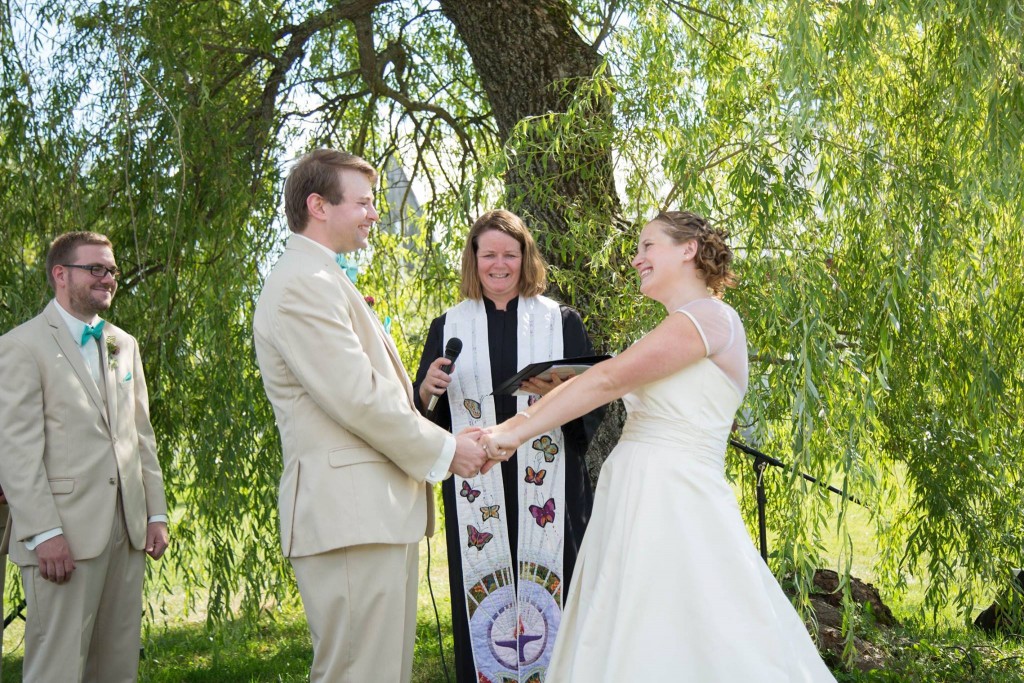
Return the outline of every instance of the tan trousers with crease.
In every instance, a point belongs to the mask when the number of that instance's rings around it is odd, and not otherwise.
[[[312,637],[314,656],[310,677],[311,683],[406,683],[410,680],[415,641],[418,570],[418,545],[371,544],[351,547],[306,557],[291,558]]]
[[[62,683],[133,683],[137,680],[141,638],[142,592],[145,569],[144,551],[132,549],[128,538],[119,496],[107,550],[96,558],[77,561],[70,581],[61,585],[43,579],[37,566],[21,567],[27,603],[23,680]]]

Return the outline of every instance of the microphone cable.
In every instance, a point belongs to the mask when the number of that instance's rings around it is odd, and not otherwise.
[[[443,640],[440,624],[440,620],[432,585],[430,573],[431,563],[431,554],[430,537],[427,535],[427,578],[428,588],[434,613],[439,653],[446,682],[451,681],[445,658]],[[449,362],[443,370],[450,375],[452,366],[462,351],[463,341],[455,336],[448,340],[444,350],[444,356]],[[429,420],[433,420],[434,415],[440,396],[434,394],[426,407],[424,416]]]
[[[431,566],[431,552],[430,537],[426,536],[428,556],[427,554],[427,581],[435,618],[435,622],[439,652],[446,682],[450,683],[450,678],[447,666],[444,652],[443,639],[440,625],[439,614],[432,586],[430,570]]]

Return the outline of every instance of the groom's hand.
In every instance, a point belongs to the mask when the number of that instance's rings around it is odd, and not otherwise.
[[[147,525],[147,532],[145,548],[145,552],[154,559],[159,559],[164,553],[168,547],[169,539],[168,527],[166,523],[162,522],[152,522]]]
[[[476,427],[468,427],[456,435],[456,450],[449,471],[465,478],[470,478],[476,476],[487,461],[487,456],[479,442],[484,431]]]

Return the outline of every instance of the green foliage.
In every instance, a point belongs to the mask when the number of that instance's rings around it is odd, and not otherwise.
[[[630,266],[637,228],[661,207],[695,208],[732,232],[742,284],[726,296],[746,320],[752,379],[740,422],[757,445],[794,466],[786,475],[768,477],[774,566],[806,589],[831,534],[844,536],[839,569],[849,568],[848,503],[800,480],[797,469],[829,481],[868,502],[880,543],[875,569],[889,591],[926,578],[925,606],[933,616],[954,605],[967,617],[979,588],[998,583],[1008,565],[1021,565],[1022,362],[1014,343],[1023,328],[1024,286],[1014,272],[1024,258],[1022,16],[1016,3],[720,2],[564,3],[586,40],[601,40],[598,70],[551,81],[560,108],[521,117],[506,139],[499,134],[490,87],[443,11],[428,2],[271,3],[35,1],[0,7],[0,159],[5,179],[0,194],[7,248],[0,256],[0,330],[35,315],[48,298],[41,262],[49,238],[69,228],[92,228],[111,235],[125,275],[111,318],[141,338],[174,522],[171,561],[217,618],[238,604],[254,615],[269,598],[292,594],[290,574],[277,549],[276,485],[281,463],[277,436],[250,349],[250,314],[263,277],[281,247],[280,192],[286,162],[300,149],[319,144],[350,148],[380,166],[402,165],[422,202],[415,216],[394,196],[359,283],[392,328],[408,368],[417,361],[428,321],[457,300],[460,254],[468,224],[485,209],[504,204],[526,216],[551,263],[553,292],[579,307],[600,347],[620,351],[664,314],[638,295]],[[749,488],[749,462],[734,456],[729,473]],[[543,60],[523,38],[522,69],[539,68]]]
[[[60,7],[38,4],[5,22],[6,35],[53,49],[47,64],[11,41],[4,57],[25,69],[17,80],[5,69],[5,85],[13,94],[0,113],[0,160],[9,179],[3,197],[8,248],[0,258],[3,330],[36,314],[48,298],[43,262],[48,241],[67,229],[93,229],[110,235],[124,276],[110,317],[139,338],[144,354],[154,426],[158,433],[176,550],[166,558],[193,579],[185,585],[210,597],[211,616],[223,614],[233,592],[241,585],[249,610],[282,587],[283,565],[274,534],[277,438],[252,357],[249,315],[267,255],[276,241],[276,169],[265,159],[255,171],[251,161],[235,152],[246,144],[236,122],[249,112],[242,98],[231,97],[205,108],[187,74],[205,64],[202,51],[187,40],[190,12],[179,16],[186,25],[163,21],[166,11],[143,12],[141,7],[60,3]],[[49,44],[38,23],[48,19],[63,40]]]
[[[992,24],[969,2],[953,8],[804,3],[760,4],[745,9],[707,4],[699,14],[676,2],[641,13],[635,26],[618,34],[623,53],[608,49],[616,84],[616,114],[629,117],[615,151],[630,160],[625,192],[641,216],[660,203],[696,207],[733,232],[743,284],[727,298],[745,319],[752,353],[751,388],[743,417],[758,444],[794,464],[794,473],[770,491],[773,527],[779,532],[778,569],[809,575],[818,562],[823,531],[845,527],[846,504],[795,478],[797,468],[833,482],[869,502],[878,526],[881,551],[878,567],[888,588],[900,588],[911,575],[931,578],[924,597],[933,614],[952,603],[968,616],[975,589],[1020,562],[1020,410],[1021,361],[1007,342],[1023,330],[1021,285],[1004,268],[1024,256],[1019,228],[1021,221],[1021,16],[1008,11]],[[738,459],[734,473],[747,478],[747,462]]]
[[[864,672],[855,670],[835,672],[838,683],[903,683],[921,681],[940,683],[1018,683],[1024,676],[1024,656],[1019,641],[1003,641],[986,639],[977,633],[956,631],[934,634],[912,628],[892,634],[876,634],[875,644],[890,656],[885,668]]]

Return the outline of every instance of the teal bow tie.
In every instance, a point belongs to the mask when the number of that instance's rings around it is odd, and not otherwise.
[[[79,345],[83,346],[92,338],[98,341],[102,338],[102,330],[106,321],[101,319],[96,326],[91,326],[86,324],[83,331]]]
[[[336,261],[341,269],[345,272],[346,276],[350,279],[352,283],[356,283],[358,275],[358,265],[354,262],[350,263],[347,259],[345,253],[336,254]]]

